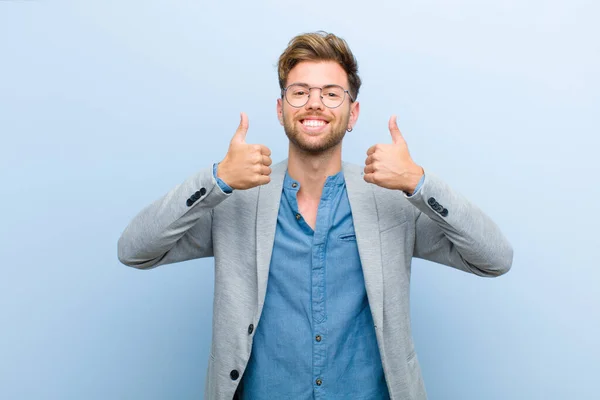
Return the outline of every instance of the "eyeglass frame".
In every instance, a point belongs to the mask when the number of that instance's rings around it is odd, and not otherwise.
[[[292,83],[285,88],[281,90],[281,95],[291,107],[298,108],[304,107],[310,99],[312,89],[320,89],[320,97],[322,104],[326,107],[330,109],[335,109],[341,106],[344,102],[347,95],[351,103],[355,101],[350,92],[340,85],[335,84],[331,84],[325,85],[321,87],[310,87],[309,85],[300,83]],[[299,106],[295,106],[291,104],[286,95],[287,91],[290,87],[295,85],[305,87],[308,91],[308,96],[305,103]],[[342,89],[344,93],[344,97],[340,103],[340,104],[334,107],[330,107],[325,104],[323,100],[322,91],[326,88],[330,87],[338,87]]]

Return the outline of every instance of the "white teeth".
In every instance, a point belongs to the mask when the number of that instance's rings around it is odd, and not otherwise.
[[[325,121],[321,120],[310,120],[308,119],[303,121],[303,125],[310,127],[318,127],[323,126],[327,123]]]

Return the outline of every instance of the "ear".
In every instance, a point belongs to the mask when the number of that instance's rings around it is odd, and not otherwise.
[[[358,119],[359,114],[360,110],[360,105],[358,101],[356,101],[352,103],[351,102],[350,115],[347,129],[352,129],[355,125]]]
[[[278,119],[280,123],[283,127],[284,124],[283,119],[283,105],[282,100],[283,99],[279,98],[277,100],[277,113]]]

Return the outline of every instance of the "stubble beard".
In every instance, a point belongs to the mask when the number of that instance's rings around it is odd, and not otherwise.
[[[321,137],[320,137],[318,141],[306,141],[303,137],[305,134],[299,131],[299,128],[295,125],[295,121],[289,121],[283,114],[284,130],[291,143],[299,150],[304,153],[312,155],[318,155],[324,153],[340,144],[344,138],[350,115],[342,117],[343,123],[334,125],[333,120],[329,124],[332,131]]]

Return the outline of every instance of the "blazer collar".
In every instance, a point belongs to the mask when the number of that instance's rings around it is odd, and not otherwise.
[[[343,162],[343,168],[357,242],[359,254],[362,266],[368,298],[375,325],[379,328],[383,328],[383,274],[381,254],[381,246],[379,232],[379,218],[372,184],[364,182],[362,167]]]
[[[270,184],[259,186],[257,208],[256,231],[256,254],[257,276],[257,293],[258,315],[261,315],[265,297],[270,264],[274,242],[277,219],[282,192],[283,182],[287,168],[287,159],[272,166],[271,179]]]

